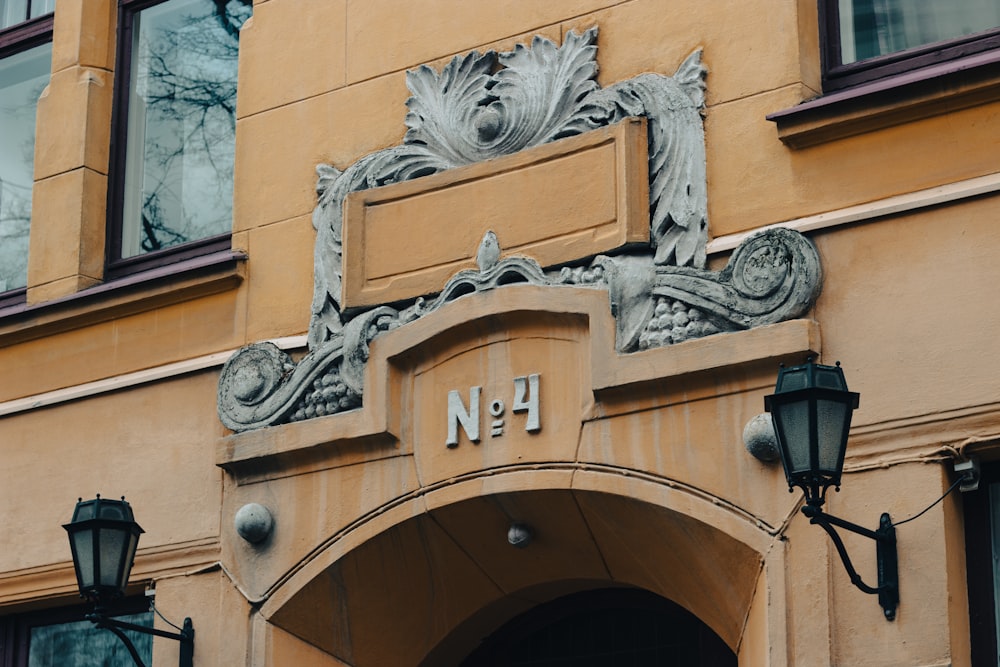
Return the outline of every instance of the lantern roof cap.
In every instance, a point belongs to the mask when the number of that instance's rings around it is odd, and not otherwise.
[[[775,393],[786,393],[803,389],[816,388],[844,391],[848,390],[846,380],[839,361],[833,366],[818,364],[811,357],[806,364],[790,367],[780,366]]]
[[[93,499],[84,501],[80,498],[76,505],[71,522],[67,526],[88,521],[108,521],[134,524],[140,533],[145,532],[135,521],[131,506],[122,496],[121,500],[106,499],[98,496]]]

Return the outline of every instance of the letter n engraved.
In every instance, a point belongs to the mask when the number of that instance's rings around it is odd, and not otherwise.
[[[448,448],[454,448],[458,446],[458,428],[460,424],[470,442],[476,443],[480,442],[479,417],[479,408],[481,387],[475,386],[470,388],[470,406],[468,411],[463,403],[460,393],[456,390],[451,390],[448,395],[447,407],[448,411],[448,433],[446,444]]]
[[[512,408],[513,413],[528,412],[525,430],[529,432],[540,432],[539,401],[539,388],[540,374],[535,374],[514,378],[515,396]]]

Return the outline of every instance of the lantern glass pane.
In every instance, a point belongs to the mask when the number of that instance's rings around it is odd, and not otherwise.
[[[124,502],[112,501],[102,501],[100,507],[100,514],[99,518],[104,519],[108,519],[120,521],[130,521],[131,517],[128,511],[128,507]]]
[[[73,516],[72,522],[77,523],[96,518],[96,506],[95,501],[79,502]]]
[[[71,538],[77,561],[78,567],[79,584],[82,589],[86,589],[92,587],[95,583],[94,579],[93,540],[93,532],[89,530],[81,530],[71,534]]]
[[[843,379],[843,373],[836,367],[825,367],[816,365],[814,373],[814,386],[821,388],[833,389],[843,391],[847,390],[846,384]]]
[[[785,393],[806,388],[808,384],[807,366],[801,366],[782,370],[780,375],[776,392]]]
[[[125,555],[126,541],[128,534],[127,529],[117,528],[100,528],[99,543],[101,566],[100,580],[99,584],[103,586],[118,587],[120,576],[119,572],[123,568],[122,561]]]
[[[126,550],[124,563],[124,567],[122,568],[117,586],[120,590],[124,590],[128,582],[131,566],[133,563],[138,541],[138,534],[131,531],[125,534],[127,541]]]
[[[828,400],[818,400],[817,405],[817,413],[819,444],[819,468],[825,472],[836,473],[841,457],[841,450],[846,444],[845,424],[847,407],[843,402]]]
[[[809,402],[804,400],[787,403],[774,408],[775,422],[788,456],[788,471],[790,475],[808,471],[810,467],[809,446],[810,441],[809,432]]]

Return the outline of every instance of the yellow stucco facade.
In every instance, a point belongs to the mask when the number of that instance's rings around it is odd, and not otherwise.
[[[828,511],[874,529],[881,511],[901,520],[925,509],[951,485],[955,460],[1000,458],[1000,374],[996,371],[1000,232],[1000,97],[984,82],[957,81],[930,92],[900,91],[892,103],[858,100],[824,118],[773,122],[765,117],[820,95],[817,8],[811,0],[723,3],[686,0],[490,0],[257,0],[240,36],[232,251],[223,258],[118,284],[103,277],[117,6],[112,0],[59,0],[54,19],[52,78],[39,103],[26,306],[0,313],[0,495],[4,548],[0,549],[0,617],[78,603],[64,525],[78,496],[126,496],[144,529],[131,579],[135,593],[154,588],[157,609],[171,620],[190,616],[196,629],[195,664],[204,667],[458,665],[487,637],[521,613],[572,592],[634,586],[673,601],[705,623],[745,665],[972,665],[963,494],[955,493],[897,532],[900,575],[899,615],[887,622],[874,598],[853,588],[828,537],[799,513],[801,493],[789,494],[780,463],[763,463],[745,449],[742,432],[773,391],[779,363],[842,362],[851,390],[859,392],[841,493],[829,493]],[[508,284],[463,296],[414,321],[380,333],[368,344],[361,408],[234,434],[219,421],[216,398],[222,365],[241,346],[271,340],[298,361],[306,354],[313,285],[317,164],[346,168],[368,154],[399,144],[406,133],[406,71],[478,50],[509,51],[538,35],[555,43],[598,26],[598,84],[606,87],[650,71],[670,75],[698,47],[707,70],[704,114],[708,213],[708,268],[721,271],[746,233],[774,224],[798,230],[812,242],[822,263],[823,290],[805,316],[632,353],[616,351],[616,322],[606,290]],[[460,169],[352,195],[345,208],[344,303],[357,309],[435,294],[455,272],[476,267],[476,248],[485,230],[495,230],[504,250],[553,266],[648,241],[645,125],[635,121]],[[447,446],[450,390],[468,406],[480,386],[482,437]],[[269,508],[275,529],[262,543],[252,544],[235,532],[234,517],[249,502]],[[513,381],[537,373],[540,429],[525,430]],[[863,579],[876,579],[872,542],[846,533],[845,542]],[[512,520],[530,525],[535,539],[521,550],[506,543]],[[494,398],[508,405],[502,434],[491,434],[488,411]],[[153,665],[175,664],[177,644],[156,639]]]

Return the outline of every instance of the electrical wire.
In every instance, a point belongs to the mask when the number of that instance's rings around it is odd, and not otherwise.
[[[155,602],[154,598],[150,598],[149,601],[151,610],[158,616],[166,623],[179,631],[183,632],[182,628],[176,625],[163,616],[158,610],[155,606]]]
[[[943,500],[946,497],[957,487],[963,482],[967,481],[967,476],[963,475],[956,480],[945,492],[943,495],[922,511],[913,516],[903,520],[895,522],[891,525],[895,527],[913,520],[921,516]]]

